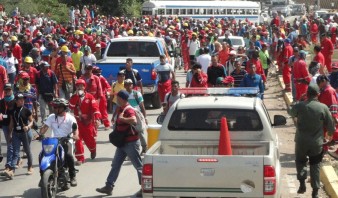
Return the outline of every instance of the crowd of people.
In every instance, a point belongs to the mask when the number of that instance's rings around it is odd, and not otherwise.
[[[294,103],[307,100],[308,85],[320,87],[318,100],[329,108],[332,116],[337,124],[338,63],[332,63],[332,57],[336,44],[338,15],[327,20],[308,14],[297,18],[293,21],[288,21],[278,13],[272,13],[273,17],[270,24],[258,24],[247,20],[237,21],[233,18],[211,19],[204,21],[180,17],[144,16],[140,18],[106,16],[98,14],[95,8],[85,6],[80,10],[79,6],[70,8],[68,23],[57,23],[43,14],[22,16],[17,8],[9,17],[2,13],[0,20],[0,99],[0,120],[7,144],[7,160],[3,174],[10,178],[14,176],[15,168],[20,167],[23,161],[19,154],[21,141],[28,159],[28,174],[33,174],[33,155],[30,151],[30,144],[33,138],[32,128],[40,121],[43,135],[51,127],[55,134],[62,135],[72,132],[69,127],[58,131],[55,127],[66,121],[75,126],[79,133],[74,135],[76,140],[75,165],[80,165],[85,162],[83,141],[91,153],[90,158],[96,159],[96,139],[98,127],[102,123],[107,131],[113,123],[118,130],[125,130],[130,136],[127,140],[127,147],[118,148],[105,186],[96,190],[102,193],[111,194],[124,158],[128,156],[140,174],[140,155],[146,152],[147,144],[143,134],[135,135],[128,126],[135,122],[135,114],[132,110],[124,111],[126,106],[130,105],[140,111],[146,119],[142,85],[142,77],[133,67],[132,57],[127,57],[125,69],[115,74],[117,80],[110,85],[101,74],[101,69],[96,66],[97,61],[101,59],[109,40],[121,37],[144,36],[163,38],[168,54],[159,56],[160,63],[155,69],[159,81],[158,90],[165,113],[175,101],[186,96],[179,92],[179,82],[175,80],[175,68],[183,68],[186,75],[185,87],[258,87],[262,100],[268,83],[269,69],[277,64],[277,70],[283,77],[286,92],[292,92]],[[245,45],[235,49],[229,36],[243,36]],[[69,107],[73,111],[74,119],[66,118],[65,113]],[[309,65],[309,51],[313,51],[314,57]],[[72,185],[76,186],[75,173],[72,172]],[[111,120],[107,119],[110,108],[113,115]],[[331,155],[338,157],[338,151],[331,151]],[[334,132],[333,139],[338,140],[338,132]],[[143,147],[141,152],[137,152],[139,146]],[[219,36],[224,36],[223,40],[219,41]],[[325,146],[324,151],[331,150]],[[54,120],[49,117],[54,115]],[[140,138],[141,144],[137,143]]]

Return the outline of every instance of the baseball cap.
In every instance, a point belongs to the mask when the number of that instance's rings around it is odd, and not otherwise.
[[[12,87],[10,83],[6,83],[4,86],[4,90],[8,89],[12,89]]]
[[[117,95],[117,96],[126,101],[128,101],[129,95],[129,94],[126,90],[122,90],[118,92]]]
[[[96,44],[96,48],[97,47],[101,48],[101,44],[97,43],[99,44]]]
[[[123,71],[119,71],[117,75],[119,76],[124,75],[125,75],[125,72]]]
[[[127,79],[123,82],[126,84],[133,84],[132,80],[131,79]]]
[[[16,100],[21,98],[25,99],[25,96],[21,93],[20,92],[16,94],[15,97]]]

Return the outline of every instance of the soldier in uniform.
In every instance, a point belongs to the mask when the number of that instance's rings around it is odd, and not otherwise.
[[[328,134],[327,138],[331,141],[333,132],[335,131],[334,124],[331,114],[328,107],[318,101],[319,87],[314,84],[308,86],[307,95],[308,100],[295,104],[290,110],[290,115],[297,118],[297,128],[295,138],[295,153],[297,174],[297,178],[300,182],[300,186],[298,190],[298,194],[303,194],[306,190],[305,180],[307,177],[307,162],[309,159],[310,168],[311,186],[313,190],[312,193],[312,198],[318,198],[318,191],[320,187],[320,166],[323,156],[323,147],[324,137],[323,128],[326,127]]]

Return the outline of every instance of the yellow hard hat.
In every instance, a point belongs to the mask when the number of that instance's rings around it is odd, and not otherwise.
[[[61,49],[62,52],[69,52],[69,50],[67,46],[62,46]]]
[[[29,56],[26,56],[24,60],[25,63],[33,63],[33,59]]]
[[[127,33],[128,35],[131,34],[133,35],[134,34],[133,30],[130,29]]]
[[[191,34],[196,36],[198,35],[194,32]]]
[[[209,31],[209,28],[207,27],[206,26],[204,30],[206,31]]]
[[[12,36],[11,39],[11,41],[18,41],[18,38],[16,36]]]
[[[221,24],[219,24],[218,23],[217,28],[221,28]]]
[[[188,27],[188,23],[184,23],[183,26]]]
[[[154,36],[153,33],[149,32],[148,35],[149,37],[153,37]]]

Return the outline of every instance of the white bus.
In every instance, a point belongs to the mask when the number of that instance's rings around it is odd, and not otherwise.
[[[244,1],[148,1],[143,3],[142,10],[142,15],[155,15],[167,17],[170,16],[175,16],[187,18],[194,18],[202,20],[207,20],[211,17],[218,18],[234,18],[238,21],[239,19],[243,20],[247,19],[252,22],[256,22],[259,23],[260,17],[260,2]]]

